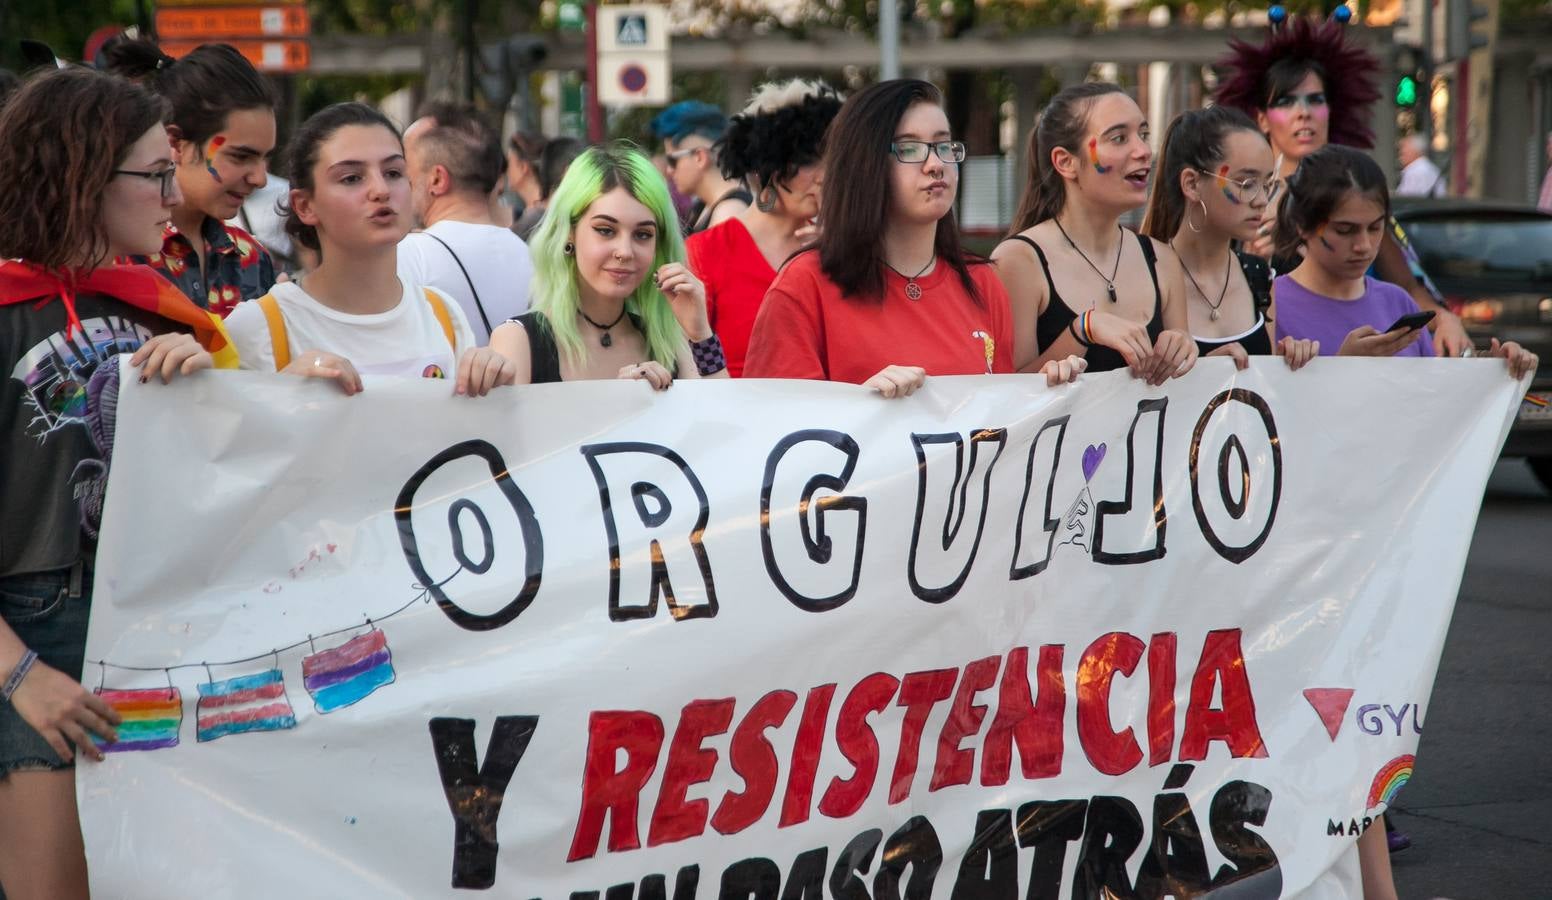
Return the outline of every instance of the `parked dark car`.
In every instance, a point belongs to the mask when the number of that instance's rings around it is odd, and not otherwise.
[[[1423,267],[1446,298],[1451,309],[1461,316],[1471,338],[1483,350],[1492,338],[1517,342],[1540,356],[1541,363],[1505,447],[1504,456],[1525,457],[1542,486],[1552,492],[1552,352],[1552,216],[1529,206],[1454,199],[1399,201],[1395,213],[1420,257]]]

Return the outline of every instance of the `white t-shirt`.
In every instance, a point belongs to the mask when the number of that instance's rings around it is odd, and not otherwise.
[[[324,306],[292,282],[276,284],[272,291],[285,320],[287,341],[293,361],[308,350],[321,350],[347,358],[361,375],[386,375],[455,378],[457,358],[476,345],[470,327],[457,305],[440,292],[454,330],[457,347],[449,346],[447,336],[422,288],[401,278],[405,292],[399,304],[387,312],[363,315],[343,313]],[[258,301],[240,304],[228,317],[225,325],[238,350],[241,369],[275,372],[275,356],[266,317]]]
[[[480,345],[488,344],[489,334],[480,314],[481,306],[491,328],[527,311],[533,267],[527,245],[510,230],[499,226],[443,220],[428,227],[425,232],[408,234],[398,247],[398,272],[404,281],[433,287],[454,298],[463,311]],[[470,288],[470,280],[479,296],[478,307]],[[469,277],[459,267],[460,260]]]

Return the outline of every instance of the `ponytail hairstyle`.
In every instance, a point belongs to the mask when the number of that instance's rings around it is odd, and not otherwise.
[[[5,200],[5,214],[0,216],[0,259],[21,259],[46,269],[58,271],[77,264],[90,271],[106,261],[109,248],[101,224],[104,189],[138,140],[167,120],[166,102],[138,85],[90,69],[75,67],[67,69],[48,69],[32,75],[9,99],[0,115],[0,195]]]
[[[1314,231],[1326,222],[1348,193],[1356,191],[1379,203],[1389,216],[1390,198],[1385,176],[1379,165],[1365,152],[1335,144],[1328,144],[1302,160],[1287,185],[1287,193],[1278,213],[1276,256],[1296,258],[1299,246],[1304,242],[1302,235]]]
[[[687,258],[677,216],[666,183],[649,158],[629,143],[621,142],[588,148],[573,161],[550,198],[545,215],[528,240],[534,264],[531,307],[541,312],[559,350],[571,361],[586,360],[588,349],[576,321],[579,308],[579,280],[574,257],[565,251],[566,244],[573,241],[572,232],[590,205],[602,195],[621,187],[654,215],[657,236],[652,271],[670,262],[682,262]],[[623,307],[639,322],[650,359],[672,371],[686,339],[669,303],[649,277],[644,279]]]
[[[1265,139],[1254,122],[1241,110],[1223,106],[1215,106],[1204,109],[1186,111],[1175,118],[1164,132],[1161,171],[1156,174],[1150,199],[1141,228],[1143,234],[1165,243],[1171,241],[1180,229],[1185,213],[1186,201],[1181,184],[1181,174],[1187,170],[1212,172],[1224,162],[1226,140],[1237,131],[1248,131]]]
[[[402,146],[402,136],[390,120],[375,108],[361,102],[344,102],[331,105],[308,118],[298,129],[291,139],[289,149],[289,170],[291,189],[312,192],[315,187],[314,171],[321,146],[340,129],[347,126],[379,126],[388,130]],[[278,211],[283,216],[285,233],[298,244],[318,253],[322,250],[316,227],[302,222],[287,198],[279,202]]]
[[[1056,218],[1066,206],[1066,182],[1051,163],[1052,152],[1058,147],[1079,155],[1083,138],[1087,131],[1092,103],[1100,97],[1125,93],[1118,85],[1106,82],[1091,82],[1068,87],[1057,93],[1041,112],[1028,138],[1026,184],[1008,236],[1016,234],[1044,221]]]
[[[173,136],[201,147],[225,128],[230,113],[250,109],[275,110],[278,98],[271,84],[232,46],[225,44],[203,44],[181,58],[169,57],[152,41],[120,35],[106,41],[99,55],[99,66],[110,73],[136,82],[167,100],[173,110],[169,125],[177,131]]]
[[[824,225],[817,243],[822,273],[841,289],[843,296],[881,303],[886,286],[884,242],[892,201],[892,173],[897,163],[889,151],[901,119],[910,108],[921,103],[942,104],[942,93],[929,82],[912,79],[898,79],[876,83],[852,95],[841,107],[825,139],[825,185],[850,189],[827,191],[822,204]],[[937,223],[933,252],[955,270],[969,295],[979,305],[984,301],[970,274],[969,263],[982,261],[966,253],[960,243],[958,228],[952,208]]]

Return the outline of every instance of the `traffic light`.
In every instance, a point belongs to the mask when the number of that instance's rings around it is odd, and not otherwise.
[[[1489,11],[1484,4],[1475,0],[1446,0],[1448,9],[1447,14],[1446,55],[1455,60],[1466,58],[1472,51],[1488,47],[1489,37],[1477,31],[1476,26],[1490,17]]]
[[[1395,93],[1395,102],[1398,107],[1408,108],[1416,104],[1418,97],[1418,86],[1416,76],[1409,74],[1403,74],[1398,78]]]

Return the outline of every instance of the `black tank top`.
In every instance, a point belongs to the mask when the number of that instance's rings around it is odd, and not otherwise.
[[[1039,245],[1020,233],[1012,238],[1027,243],[1035,252],[1048,282],[1049,300],[1045,312],[1038,317],[1036,324],[1037,343],[1042,353],[1055,343],[1078,316],[1059,296],[1050,272],[1047,259]],[[1150,238],[1136,234],[1155,289],[1155,303],[1152,317],[1146,327],[1150,340],[1156,340],[1162,330],[1162,296],[1156,269],[1156,254]],[[1125,359],[1120,353],[1110,348],[1096,344],[1087,349],[1088,372],[1102,372],[1126,368]]]
[[[685,237],[708,229],[716,209],[722,204],[731,200],[739,200],[746,205],[753,205],[754,197],[746,188],[739,186],[726,192],[708,206],[703,205],[699,201],[692,207],[689,226],[685,230]],[[700,223],[704,216],[705,224]]]
[[[1256,315],[1255,325],[1242,335],[1224,338],[1202,338],[1193,336],[1197,344],[1200,355],[1205,356],[1222,346],[1239,342],[1249,355],[1272,355],[1272,344],[1266,325],[1265,313],[1269,309],[1271,300],[1271,274],[1267,261],[1246,252],[1235,250],[1236,256],[1249,286]]]
[[[558,346],[548,322],[542,312],[532,310],[507,321],[522,324],[528,336],[530,354],[530,384],[557,383],[562,381]],[[643,330],[641,321],[633,314],[627,314],[639,332]],[[677,378],[677,364],[670,371]]]

